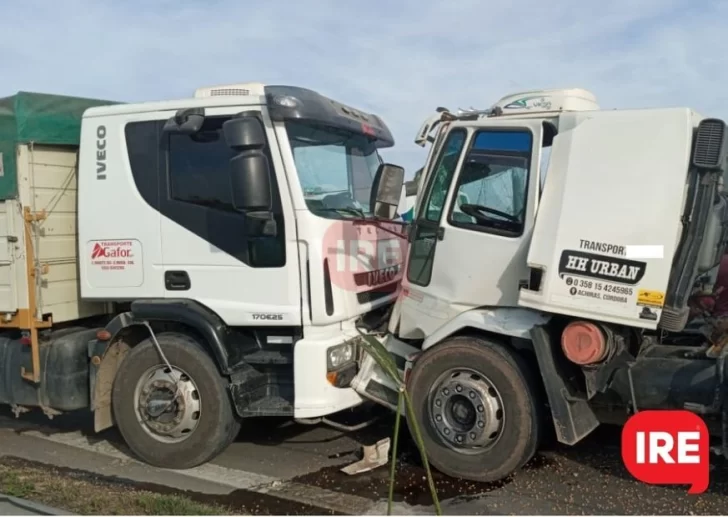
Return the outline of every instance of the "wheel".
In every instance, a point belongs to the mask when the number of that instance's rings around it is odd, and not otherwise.
[[[513,351],[493,341],[472,337],[454,337],[425,352],[416,362],[408,380],[408,388],[413,404],[415,420],[419,426],[430,463],[438,470],[449,476],[475,481],[490,482],[503,479],[522,467],[536,452],[539,442],[541,413],[525,361]],[[407,422],[413,437],[412,426]]]
[[[239,432],[241,425],[235,414],[225,382],[210,356],[196,340],[182,333],[170,332],[157,334],[157,339],[172,368],[171,373],[157,351],[151,338],[146,339],[128,352],[115,377],[112,394],[112,406],[117,426],[131,451],[148,464],[162,468],[183,469],[195,467],[212,459],[230,445]],[[176,379],[179,379],[179,394],[177,390]]]

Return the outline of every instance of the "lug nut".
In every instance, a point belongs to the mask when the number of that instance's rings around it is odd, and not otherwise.
[[[484,411],[484,409],[483,405],[478,405],[477,409],[479,413]]]
[[[462,390],[462,386],[460,385],[456,385],[456,390],[457,392],[461,392]]]
[[[470,438],[474,440],[476,438],[476,434],[471,432],[470,434]]]
[[[447,428],[444,429],[444,434],[448,435],[450,434],[450,430]]]
[[[483,427],[484,429],[484,422],[482,421],[478,421],[478,427],[482,429]]]
[[[439,422],[443,421],[442,420],[442,416],[438,414],[437,416],[436,414],[436,420]]]
[[[476,394],[472,391],[469,392],[469,396],[472,400],[473,399],[476,397]]]
[[[462,435],[458,435],[456,439],[459,443],[462,443],[463,439],[463,436]]]
[[[441,400],[437,399],[435,402],[435,404],[437,407],[441,407],[442,403]]]
[[[446,396],[448,396],[450,392],[449,389],[445,388],[443,390],[443,394]]]

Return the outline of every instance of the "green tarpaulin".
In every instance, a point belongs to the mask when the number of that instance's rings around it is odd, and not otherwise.
[[[116,102],[92,99],[27,92],[20,92],[10,97],[0,98],[0,183],[0,199],[13,198],[17,193],[16,145],[28,143],[55,145],[79,145],[81,120],[83,114],[86,109],[94,106],[116,104]]]

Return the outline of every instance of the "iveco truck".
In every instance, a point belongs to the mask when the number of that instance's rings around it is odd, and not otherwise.
[[[381,319],[396,298],[403,263],[403,169],[383,162],[379,151],[394,144],[390,130],[377,116],[303,88],[247,83],[199,88],[191,99],[129,104],[21,92],[0,102],[0,315],[0,401],[19,413],[38,407],[49,415],[91,408],[97,431],[116,425],[134,454],[148,463],[165,468],[187,468],[204,463],[228,447],[248,417],[287,416],[307,422],[360,405],[364,399],[350,385],[362,353],[355,324],[360,318]]]

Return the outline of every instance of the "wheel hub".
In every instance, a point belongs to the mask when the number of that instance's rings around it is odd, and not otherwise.
[[[140,378],[135,391],[135,409],[142,427],[152,436],[156,439],[163,442],[178,442],[187,438],[196,428],[200,417],[201,403],[197,387],[191,378],[185,373],[175,368],[171,370],[163,365],[153,368]]]
[[[430,391],[429,400],[429,408],[431,423],[445,444],[462,452],[478,452],[495,444],[499,438],[503,429],[504,419],[502,399],[492,383],[484,375],[469,369],[451,369],[441,376]]]

